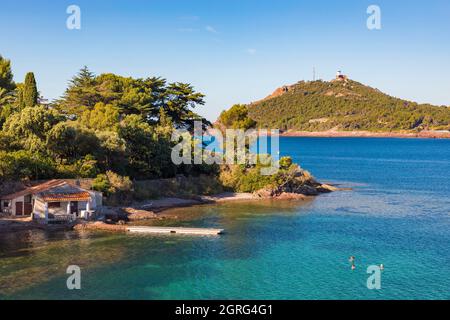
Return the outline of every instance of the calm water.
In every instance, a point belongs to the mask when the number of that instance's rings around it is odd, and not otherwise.
[[[47,233],[39,231],[0,235],[0,299],[24,298],[55,299],[91,298],[149,299],[450,299],[450,140],[311,138],[282,138],[281,143],[282,154],[291,156],[321,180],[352,187],[353,191],[338,192],[321,196],[306,202],[262,202],[226,204],[173,210],[173,214],[180,218],[176,225],[210,226],[226,228],[227,234],[216,238],[168,236],[134,236],[94,233]],[[66,290],[65,268],[72,263],[82,267],[82,290],[75,292]],[[386,266],[382,276],[382,290],[374,291],[366,289],[367,266],[382,263]],[[356,256],[356,270],[350,270],[348,259],[350,255]]]

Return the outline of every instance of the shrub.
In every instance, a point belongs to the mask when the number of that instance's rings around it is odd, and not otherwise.
[[[133,184],[129,177],[124,177],[117,174],[111,171],[107,171],[106,174],[100,174],[94,179],[92,187],[94,190],[103,192],[106,197],[106,203],[110,205],[120,205],[127,204],[131,202],[133,198]]]
[[[223,186],[237,192],[248,192],[252,193],[262,189],[271,188],[275,193],[288,192],[293,192],[303,185],[309,185],[313,186],[316,182],[309,172],[302,170],[297,164],[293,163],[291,157],[284,157],[279,160],[279,169],[274,175],[263,175],[260,170],[267,166],[261,163],[250,166],[239,165],[223,166],[220,174],[219,179]]]
[[[106,197],[109,193],[111,186],[107,177],[106,174],[99,174],[93,181],[92,187],[93,189],[94,190],[102,192]]]

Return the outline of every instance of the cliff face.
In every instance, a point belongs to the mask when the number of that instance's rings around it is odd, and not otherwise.
[[[247,105],[249,117],[256,121],[258,127],[277,128],[282,130],[301,131],[324,131],[328,130],[343,131],[352,131],[359,130],[388,132],[397,131],[450,130],[450,108],[417,103],[393,97],[378,90],[352,80],[344,76],[340,76],[330,82],[324,81],[301,82],[276,89],[272,94],[262,100]]]

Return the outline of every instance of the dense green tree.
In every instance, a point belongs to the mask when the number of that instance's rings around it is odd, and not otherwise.
[[[14,138],[14,144],[15,148],[20,148],[31,151],[45,152],[46,141],[48,132],[58,123],[64,119],[54,110],[41,106],[37,107],[28,107],[17,113],[15,113],[8,117],[3,126],[3,133],[6,135]]]
[[[139,172],[144,177],[148,178],[152,176],[156,173],[155,166],[151,165],[157,165],[152,159],[155,143],[153,130],[147,123],[143,121],[142,117],[137,115],[127,115],[121,122],[119,130],[119,135],[125,142],[125,151],[127,159],[127,171],[133,176],[137,176]]]
[[[38,92],[36,83],[34,75],[34,73],[30,72],[29,71],[26,75],[23,87],[21,91],[22,96],[21,99],[23,99],[23,106],[26,107],[32,107],[38,104]]]
[[[29,180],[47,179],[54,178],[56,174],[55,166],[50,159],[35,153],[23,150],[12,152],[7,152],[0,150],[0,179]]]
[[[5,105],[0,105],[0,129],[3,125],[3,124],[6,120],[10,116],[14,113],[15,109],[13,105],[11,104],[3,104]]]
[[[11,148],[13,144],[15,139],[11,136],[4,133],[5,132],[0,131],[0,151],[10,151],[13,149]]]
[[[106,130],[109,131],[116,131],[119,124],[120,117],[118,108],[110,104],[105,104],[101,102],[95,105],[92,109],[86,109],[81,115],[79,119],[80,123],[88,128],[98,131]]]
[[[11,103],[14,99],[13,95],[11,95],[11,92],[8,92],[7,89],[3,88],[0,88],[0,106],[4,106]]]
[[[12,103],[14,100],[14,96],[10,93],[8,93],[6,89],[0,88],[0,129],[6,120],[14,111],[14,107]]]
[[[256,122],[248,116],[248,110],[246,105],[236,104],[228,110],[222,112],[219,118],[219,123],[227,128],[242,129],[246,130],[252,128],[256,126]]]
[[[173,126],[192,129],[194,120],[202,120],[207,124],[209,123],[193,111],[196,106],[204,104],[204,95],[195,91],[191,85],[183,83],[173,83],[167,84],[166,80],[158,77],[151,77],[143,79],[134,79],[130,77],[123,77],[112,74],[102,74],[95,77],[87,68],[83,68],[71,81],[68,88],[63,96],[57,103],[57,108],[63,113],[73,118],[80,118],[87,111],[92,111],[97,103],[101,103],[117,109],[120,117],[133,114],[141,116],[144,121],[151,125],[158,125],[170,118]],[[166,117],[161,119],[161,114]]]
[[[127,174],[126,170],[127,164],[127,160],[125,152],[126,150],[126,143],[124,139],[120,137],[118,132],[112,131],[101,131],[96,133],[96,135],[99,140],[102,156],[98,158],[101,160],[99,165],[103,172],[110,170],[122,174]]]
[[[0,89],[4,89],[7,91],[5,92],[10,92],[15,89],[15,84],[13,80],[13,75],[12,73],[10,60],[4,59],[0,54]]]
[[[98,88],[96,88],[96,83],[95,75],[89,70],[87,66],[85,66],[69,81],[69,85],[61,99],[57,101],[56,105],[60,112],[69,116],[75,116],[80,114],[87,109],[94,107],[96,103],[102,101]]]
[[[0,153],[9,155],[0,164],[0,179],[61,178],[92,177],[111,171],[126,177],[141,179],[174,177],[177,173],[196,174],[216,172],[216,168],[209,170],[209,166],[198,165],[187,167],[176,167],[171,160],[172,143],[171,139],[172,131],[178,127],[192,129],[192,120],[201,119],[193,110],[196,106],[203,104],[203,95],[196,92],[191,85],[182,83],[167,83],[165,79],[154,77],[136,79],[109,74],[95,75],[85,66],[70,82],[64,96],[50,106],[37,105],[37,86],[32,73],[28,73],[24,83],[0,89]],[[4,71],[3,84],[11,83],[13,77]],[[108,179],[118,180],[114,183],[122,184],[114,174],[110,173]],[[2,60],[3,66],[9,66],[9,61]],[[17,165],[13,164],[16,159]]]
[[[122,205],[126,203],[130,203],[132,201],[133,183],[128,177],[121,176],[111,171],[108,171],[104,174],[100,174],[94,179],[93,184],[93,189],[99,191],[108,196],[108,203],[112,205]]]
[[[5,59],[0,55],[0,130],[6,118],[13,112],[13,103],[15,99],[14,90],[16,86],[13,80],[13,75],[11,69],[11,65],[10,61]]]
[[[92,154],[101,155],[100,144],[98,139],[92,131],[71,121],[67,121],[65,122],[61,122],[55,125],[48,133],[46,142],[48,150],[60,160],[66,159],[77,160]]]
[[[23,92],[24,86],[22,83],[18,83],[16,86],[15,94],[16,98],[15,104],[17,110],[23,110],[25,107],[24,97]]]
[[[178,82],[176,83],[172,83],[168,85],[167,90],[164,96],[162,105],[161,106],[164,110],[164,114],[168,116],[174,124],[180,127],[186,128],[191,130],[193,127],[193,120],[202,120],[209,125],[211,124],[196,114],[193,110],[197,105],[204,105],[204,95],[195,91],[191,85]]]
[[[77,160],[78,168],[77,177],[88,178],[93,178],[97,176],[99,172],[98,163],[98,162],[93,155],[88,154],[82,159],[78,161]]]

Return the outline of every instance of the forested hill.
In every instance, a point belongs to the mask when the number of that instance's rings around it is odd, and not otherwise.
[[[328,130],[347,131],[364,130],[368,131],[435,130],[450,130],[450,107],[421,104],[392,97],[378,90],[346,78],[337,79],[330,82],[320,81],[306,82],[302,81],[290,86],[286,86],[278,89],[270,96],[263,100],[248,105],[248,116],[257,123],[257,127],[278,128],[282,130],[299,131],[323,131]]]

